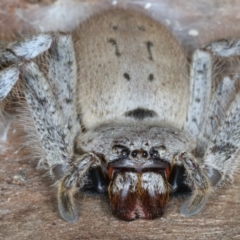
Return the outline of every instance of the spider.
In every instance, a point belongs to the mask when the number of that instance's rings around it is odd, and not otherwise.
[[[239,80],[238,73],[223,76],[215,74],[220,62],[240,54],[239,40],[220,40],[194,51],[190,65],[181,46],[164,26],[142,13],[134,10],[112,9],[91,17],[70,34],[60,33],[43,33],[15,42],[2,44],[0,54],[0,79],[1,83],[0,100],[4,103],[11,100],[15,92],[21,102],[22,118],[28,121],[28,126],[33,147],[40,153],[40,165],[46,168],[57,184],[58,209],[62,218],[70,222],[77,221],[79,213],[74,196],[81,191],[108,195],[113,214],[119,218],[127,221],[139,218],[150,219],[162,216],[169,196],[187,191],[190,195],[180,208],[180,213],[187,216],[196,214],[204,207],[211,192],[232,177],[238,165],[237,156],[240,145],[240,109]]]

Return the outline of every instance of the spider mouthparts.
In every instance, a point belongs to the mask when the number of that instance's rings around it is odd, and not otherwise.
[[[120,159],[110,163],[108,166],[108,175],[109,179],[113,179],[115,173],[120,171],[121,172],[134,172],[138,173],[149,172],[157,172],[168,175],[167,176],[167,178],[169,178],[170,172],[170,165],[169,163],[158,160],[139,161],[134,161],[127,159],[121,160],[123,159]]]
[[[166,180],[160,173],[150,172],[129,172],[120,172],[115,174],[114,178],[111,182],[108,190],[109,194],[110,203],[114,215],[123,220],[128,221],[134,220],[139,218],[142,219],[152,219],[163,216],[164,211],[164,207],[168,200],[170,190],[168,184]]]

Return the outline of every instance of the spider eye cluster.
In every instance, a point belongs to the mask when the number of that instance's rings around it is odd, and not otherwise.
[[[125,159],[131,156],[132,158],[136,158],[138,156],[144,158],[148,158],[150,155],[150,158],[154,160],[156,159],[160,159],[160,156],[159,151],[154,148],[152,148],[148,151],[141,149],[135,149],[132,151],[126,147],[124,147],[121,151],[117,151],[118,154],[121,159]],[[120,146],[114,146],[114,150],[115,149]],[[161,152],[161,149],[160,150]]]

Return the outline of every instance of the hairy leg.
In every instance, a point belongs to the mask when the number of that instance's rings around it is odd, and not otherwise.
[[[195,157],[190,154],[184,152],[177,155],[175,160],[176,164],[181,165],[183,165],[186,170],[189,185],[193,191],[192,195],[189,199],[184,202],[180,209],[181,214],[188,216],[193,215],[197,213],[203,208],[207,201],[211,188],[211,182],[210,182],[206,173],[205,169],[201,168],[201,165]]]
[[[217,133],[212,136],[211,140],[208,145],[206,153],[204,157],[204,164],[208,167],[213,169],[217,169],[222,175],[221,182],[227,178],[231,180],[234,174],[237,170],[239,166],[239,162],[240,136],[240,93],[238,92],[231,104],[226,112],[226,115],[221,125],[218,129]]]
[[[74,222],[78,220],[78,209],[75,202],[74,197],[75,193],[81,188],[83,187],[86,182],[87,178],[87,173],[92,166],[93,168],[100,167],[101,169],[101,164],[100,160],[96,155],[92,153],[88,153],[80,156],[75,156],[75,158],[67,172],[59,181],[58,188],[58,208],[61,215],[63,219],[70,222]]]
[[[238,39],[234,39],[230,40],[222,40],[216,41],[210,44],[204,48],[205,50],[210,51],[213,55],[221,57],[225,57],[238,56],[240,55],[240,40]]]
[[[234,99],[237,93],[237,89],[240,82],[237,75],[231,77],[229,76],[224,77],[222,81],[218,85],[214,93],[206,115],[201,133],[201,139],[203,139],[207,146],[207,141],[211,140],[212,136],[217,133],[219,126],[221,126],[226,116],[227,111],[230,105]],[[206,147],[205,145],[204,148]]]
[[[4,87],[1,91],[1,99],[5,98],[20,76],[20,80],[22,84],[22,91],[24,92],[30,114],[33,121],[34,129],[40,141],[43,156],[41,156],[50,173],[54,173],[58,179],[64,172],[68,163],[73,156],[73,148],[75,135],[80,131],[80,127],[75,105],[76,66],[73,45],[70,36],[65,34],[40,34],[40,35],[17,42],[8,44],[6,48],[1,51],[1,56],[0,61],[2,66],[7,66],[1,71],[0,80]],[[36,62],[30,59],[38,56]]]
[[[214,82],[214,77],[212,73],[213,63],[212,57],[216,56],[221,62],[221,58],[235,56],[239,56],[239,41],[236,40],[232,41],[220,41],[213,43],[202,50],[195,51],[191,68],[191,85],[190,106],[185,127],[186,130],[196,137],[199,147],[197,150],[199,155],[203,160],[204,175],[208,176],[209,185],[215,186],[227,178],[231,178],[238,167],[238,158],[240,143],[240,116],[239,112],[240,98],[239,90],[240,82],[239,73],[235,70],[232,74]],[[210,191],[198,189],[193,194],[192,198],[184,203],[180,210],[183,215],[192,215],[199,211],[205,203]]]
[[[184,128],[188,132],[193,136],[197,138],[199,137],[199,134],[202,128],[204,118],[207,112],[206,106],[208,106],[211,99],[212,74],[212,63],[210,54],[201,50],[196,50],[193,55],[191,68],[190,75],[190,94],[189,107],[186,122]]]
[[[234,173],[237,171],[239,164],[238,158],[240,145],[240,116],[239,112],[240,98],[240,80],[238,66],[229,76],[225,76],[221,82],[218,85],[214,93],[205,119],[204,126],[201,133],[202,137],[208,140],[207,148],[204,157],[204,164],[210,171],[210,179],[215,185],[222,182],[227,179],[232,180]],[[236,39],[234,40],[224,40],[216,41],[204,48],[205,51],[207,51],[212,55],[224,60],[228,60],[227,57],[239,57],[240,53],[240,41]],[[215,172],[221,173],[221,176],[216,176]],[[239,59],[235,58],[234,61],[238,63]]]

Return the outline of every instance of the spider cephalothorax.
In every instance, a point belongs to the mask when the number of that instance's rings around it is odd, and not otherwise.
[[[240,101],[238,73],[234,72],[229,76],[217,75],[214,66],[216,62],[224,61],[227,57],[239,55],[239,40],[215,42],[193,53],[191,65],[187,65],[187,59],[180,45],[165,27],[142,13],[131,10],[113,9],[92,17],[80,25],[72,34],[52,33],[42,34],[2,46],[0,54],[1,69],[0,74],[0,99],[12,100],[8,96],[9,92],[18,92],[18,98],[24,96],[22,118],[28,119],[29,139],[34,137],[33,146],[40,156],[41,160],[40,165],[45,166],[58,185],[58,205],[61,216],[68,221],[76,221],[79,215],[73,195],[90,190],[99,193],[108,193],[111,206],[114,214],[121,219],[128,220],[139,218],[150,219],[162,216],[166,204],[170,195],[188,189],[192,195],[182,205],[180,212],[185,215],[191,215],[201,211],[213,187],[232,176],[237,167],[237,155],[240,146],[239,105]],[[219,61],[214,61],[216,55]]]
[[[208,177],[206,169],[201,168],[194,154],[196,143],[192,137],[185,132],[174,127],[164,126],[139,124],[139,126],[111,123],[93,129],[80,136],[77,142],[77,150],[80,156],[85,156],[86,162],[81,159],[75,161],[75,171],[76,175],[72,172],[63,178],[60,190],[63,194],[59,196],[59,202],[60,210],[65,217],[69,220],[69,212],[76,213],[76,209],[72,211],[70,207],[75,206],[73,196],[76,188],[75,184],[69,184],[69,178],[77,183],[81,182],[79,173],[83,163],[88,164],[88,167],[84,166],[85,172],[87,168],[92,168],[93,175],[89,176],[89,180],[94,181],[93,185],[95,191],[100,193],[108,191],[109,198],[113,213],[120,218],[126,220],[133,220],[137,218],[152,219],[163,215],[164,208],[171,192],[176,192],[184,186],[192,189],[194,197],[188,205],[184,207],[185,214],[192,214],[198,212],[205,203],[209,193],[211,176]],[[84,180],[82,180],[83,187],[84,189]]]

